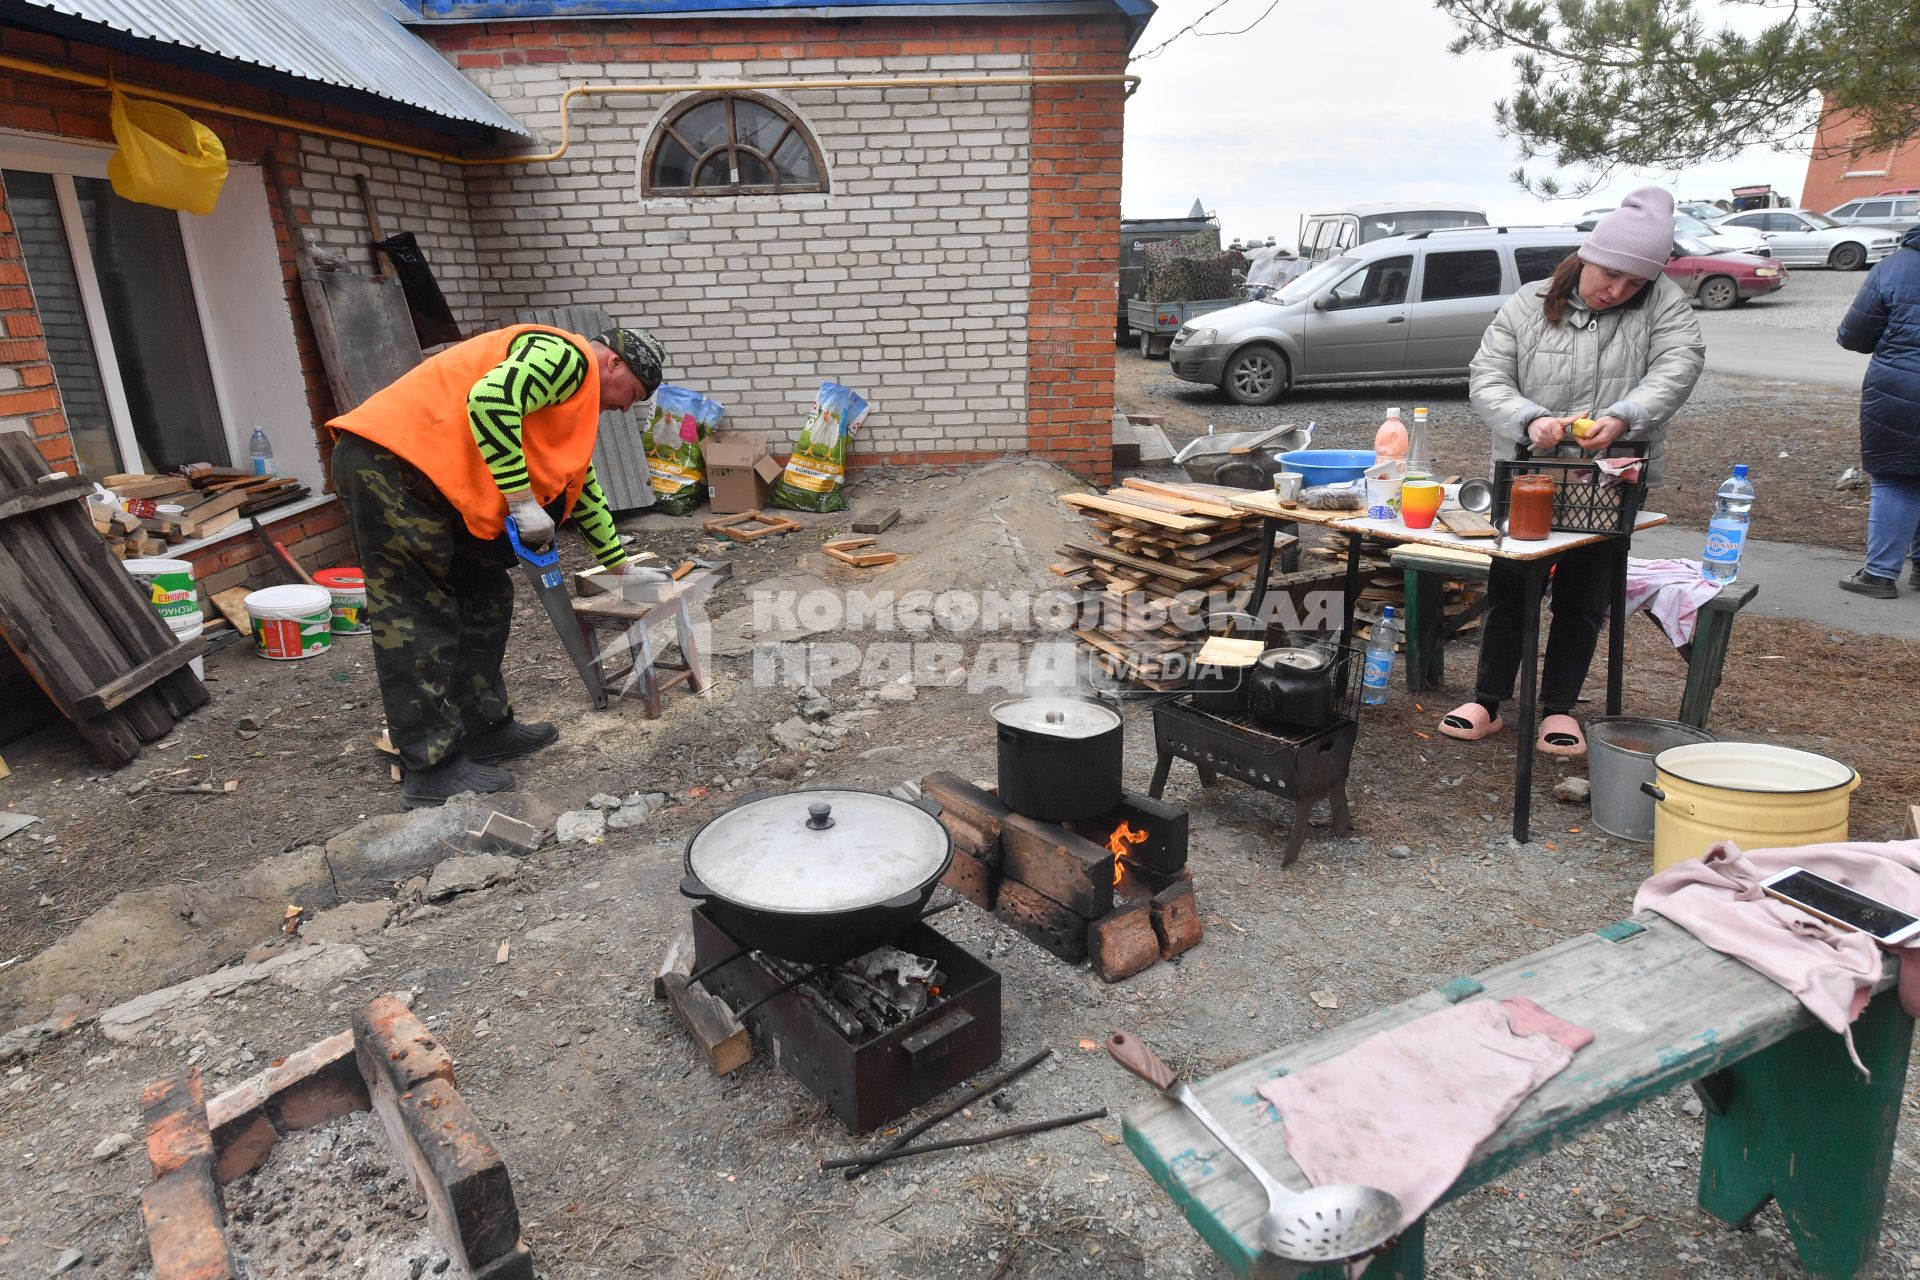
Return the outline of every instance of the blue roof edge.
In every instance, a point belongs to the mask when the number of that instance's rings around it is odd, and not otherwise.
[[[824,5],[817,0],[395,0],[427,23],[580,18],[635,18],[692,16],[761,16],[772,11],[790,11],[822,16],[878,16],[875,11],[917,15],[932,12],[1005,16],[1111,10],[1129,19],[1132,30],[1129,43],[1136,39],[1157,7],[1152,0],[1065,0],[979,0],[835,0]]]

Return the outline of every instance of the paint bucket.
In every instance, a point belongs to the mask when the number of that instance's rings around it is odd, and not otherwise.
[[[330,595],[324,588],[302,584],[292,584],[271,587],[249,593],[244,600],[251,623],[257,654],[275,660],[292,660],[310,657],[327,650],[331,641],[332,605]]]
[[[317,571],[313,576],[315,584],[327,590],[331,598],[331,629],[335,635],[366,634],[370,629],[366,621],[366,593],[364,576],[359,568],[350,565]]]
[[[140,583],[157,613],[165,619],[199,613],[193,578],[193,566],[189,561],[160,558],[136,558],[123,561],[125,569]]]
[[[177,644],[199,638],[203,634],[204,624],[204,616],[197,610],[190,615],[169,617],[165,619]],[[188,664],[196,677],[204,679],[204,657],[194,657]]]

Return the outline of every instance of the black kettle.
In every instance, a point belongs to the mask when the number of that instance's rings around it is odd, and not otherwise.
[[[1286,647],[1264,650],[1249,673],[1247,695],[1249,714],[1268,729],[1294,734],[1313,733],[1325,728],[1335,719],[1332,663],[1328,654],[1316,647]]]

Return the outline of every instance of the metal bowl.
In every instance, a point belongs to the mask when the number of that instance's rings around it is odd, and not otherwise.
[[[1485,514],[1491,510],[1493,503],[1493,495],[1491,483],[1485,479],[1475,478],[1463,481],[1459,487],[1457,501],[1461,508],[1467,511]]]

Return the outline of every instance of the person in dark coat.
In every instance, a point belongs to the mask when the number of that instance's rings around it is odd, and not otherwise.
[[[1839,583],[1843,589],[1874,598],[1894,599],[1903,555],[1912,562],[1909,584],[1920,590],[1920,226],[1904,234],[1898,251],[1872,268],[1836,333],[1841,347],[1873,355],[1862,388],[1860,422],[1863,468],[1872,481],[1866,565]]]

